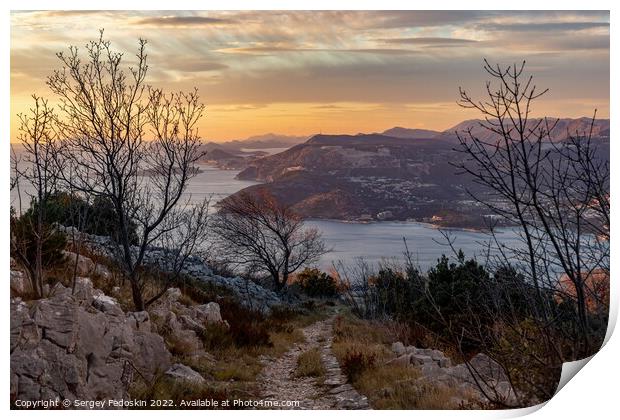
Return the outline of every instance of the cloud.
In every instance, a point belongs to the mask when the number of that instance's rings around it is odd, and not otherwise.
[[[401,44],[414,45],[437,46],[452,46],[467,45],[472,44],[478,42],[475,40],[459,38],[437,37],[410,37],[408,38],[395,38],[379,39],[379,41],[388,44]]]
[[[147,17],[138,19],[134,23],[138,25],[160,26],[169,27],[199,26],[212,25],[222,25],[234,23],[234,21],[226,18],[218,18],[202,16],[177,16],[172,15],[168,16]]]
[[[164,57],[163,59],[169,62],[168,68],[171,70],[190,73],[197,72],[202,72],[223,70],[229,68],[229,66],[223,63],[205,60],[200,58],[189,58],[181,56],[175,57]]]
[[[394,11],[372,12],[365,12],[374,16],[366,21],[369,27],[380,28],[426,27],[434,27],[448,25],[455,25],[465,23],[470,23],[491,16],[495,15],[499,12],[475,11]]]
[[[78,16],[94,14],[100,15],[102,14],[106,14],[111,11],[99,10],[49,10],[40,12],[43,15],[51,17],[57,17]]]
[[[341,54],[345,53],[358,54],[403,55],[416,54],[417,51],[408,49],[386,48],[354,48],[348,49],[326,48],[312,48],[296,47],[274,46],[256,46],[252,47],[225,48],[217,50],[217,52],[239,54],[251,54],[264,55],[282,53],[324,53]]]
[[[353,126],[359,117],[357,104],[386,104],[399,109],[401,113],[432,113],[428,108],[406,108],[401,104],[454,103],[460,85],[484,92],[485,76],[481,65],[483,56],[504,65],[526,59],[538,85],[551,88],[552,97],[559,105],[565,99],[606,108],[609,96],[609,12],[551,11],[231,11],[227,12],[147,11],[40,11],[11,13],[11,77],[12,103],[22,105],[31,93],[46,94],[45,76],[60,65],[54,54],[72,44],[80,46],[80,53],[85,54],[83,44],[98,37],[97,28],[104,28],[114,50],[125,52],[125,64],[132,64],[138,37],[148,38],[149,72],[147,81],[168,90],[198,88],[212,112],[222,112],[230,121],[231,130],[263,124],[261,130],[272,129],[264,120],[278,117],[288,112],[301,115],[312,110],[318,124],[325,124],[325,113],[338,113],[336,124],[346,120]],[[386,108],[384,116],[394,115],[395,110]],[[456,118],[446,110],[443,118]],[[440,110],[431,111],[439,119]],[[313,104],[314,109],[300,104]]]
[[[58,67],[59,61],[56,56],[56,51],[52,49],[44,47],[36,47],[34,48],[23,49],[21,48],[17,49],[15,48],[11,50],[11,74],[35,78],[43,81],[49,75],[52,70]]]
[[[583,31],[582,30],[601,28],[609,28],[609,22],[543,22],[541,23],[488,23],[479,25],[480,29],[496,31],[529,32]]]

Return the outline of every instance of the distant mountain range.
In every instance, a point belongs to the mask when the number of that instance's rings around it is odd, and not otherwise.
[[[286,148],[296,144],[302,143],[308,140],[309,136],[292,136],[269,133],[267,134],[252,136],[245,139],[220,142],[211,141],[204,144],[204,146],[207,150],[218,149],[224,150],[230,152],[239,152],[243,149],[254,149],[258,150],[263,149]]]
[[[463,158],[455,149],[456,133],[471,129],[472,134],[488,140],[479,120],[469,120],[443,132],[395,127],[382,133],[349,135],[317,135],[282,152],[266,156],[259,156],[245,160],[245,168],[238,175],[239,179],[261,181],[262,184],[249,187],[243,191],[254,192],[265,189],[306,217],[364,221],[373,220],[413,220],[453,227],[478,228],[486,225],[484,209],[471,200],[466,190],[481,191],[479,186],[464,174],[456,174],[456,170],[450,163]],[[551,133],[551,141],[561,141],[577,131],[582,132],[590,130],[591,118],[561,119]],[[601,140],[602,157],[608,159],[609,141],[609,120],[597,120],[593,128],[594,136]]]
[[[471,200],[466,191],[480,188],[463,174],[457,174],[451,163],[463,158],[455,149],[456,133],[470,130],[475,137],[488,141],[493,138],[480,124],[483,120],[467,120],[442,132],[430,130],[393,127],[381,133],[349,135],[316,135],[311,137],[279,135],[273,133],[225,142],[210,142],[203,144],[205,160],[221,168],[239,170],[238,178],[263,182],[244,190],[249,192],[265,189],[306,217],[364,221],[377,220],[414,220],[446,226],[474,228],[486,226],[484,210]],[[571,134],[588,132],[593,122],[590,118],[561,118],[550,133],[553,142],[565,140]],[[609,160],[610,119],[595,120],[592,130],[594,137],[601,141],[600,158]],[[529,124],[531,128],[541,120],[532,119]],[[22,148],[17,144],[12,144],[18,154]]]
[[[354,135],[316,135],[304,143],[296,145],[283,152],[253,160],[238,175],[238,179],[263,181],[263,183],[243,190],[251,193],[266,189],[282,202],[292,206],[297,212],[307,217],[346,220],[401,220],[412,219],[430,222],[434,216],[441,214],[452,220],[460,219],[454,225],[465,222],[462,227],[469,227],[475,224],[471,219],[475,216],[465,214],[470,210],[462,204],[457,218],[448,203],[467,199],[462,184],[466,182],[464,177],[454,178],[454,169],[449,163],[455,153],[451,142],[440,139],[423,139],[401,138],[377,134]]]
[[[485,120],[471,119],[462,122],[444,131],[398,127],[393,127],[382,132],[373,134],[402,139],[440,139],[455,141],[457,132],[464,134],[471,129],[472,134],[483,140],[490,140],[493,135],[480,125]],[[204,145],[208,150],[219,149],[232,153],[239,152],[243,149],[253,149],[258,150],[290,147],[294,145],[303,143],[309,139],[319,136],[293,136],[270,133],[248,137],[244,139],[221,142],[209,141]],[[573,119],[569,118],[560,118],[551,132],[551,138],[554,142],[566,139],[571,134],[588,132],[592,123],[592,119],[587,117]],[[610,119],[596,119],[593,128],[593,136],[598,137],[608,138],[610,133]],[[540,122],[540,118],[529,119],[528,126],[533,127]],[[556,118],[547,118],[550,124],[555,122]],[[354,136],[367,136],[370,134],[360,133]]]
[[[527,127],[531,129],[539,125],[542,127],[547,123],[552,127],[550,135],[552,141],[559,141],[567,139],[570,135],[581,134],[587,134],[592,126],[592,133],[594,137],[609,138],[610,132],[610,119],[596,119],[593,126],[592,125],[592,118],[582,117],[577,119],[567,118],[547,118],[546,122],[540,118],[529,119]],[[492,140],[496,135],[482,127],[483,120],[475,119],[464,121],[436,136],[451,139],[456,139],[456,133],[465,133],[471,129],[471,134],[482,140]]]

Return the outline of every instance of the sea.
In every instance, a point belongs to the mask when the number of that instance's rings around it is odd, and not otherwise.
[[[306,221],[307,226],[317,228],[321,233],[326,245],[329,250],[315,265],[327,271],[333,268],[350,268],[358,266],[361,258],[370,266],[377,266],[381,264],[402,264],[405,258],[404,254],[407,248],[412,261],[423,270],[432,267],[443,254],[453,258],[456,250],[462,249],[467,257],[476,257],[481,260],[485,258],[489,237],[489,233],[457,229],[441,230],[431,225],[415,222],[380,221],[367,223],[347,222],[335,220],[317,220],[311,219]],[[192,202],[199,202],[208,197],[214,203],[244,188],[257,183],[235,179],[238,170],[223,170],[208,164],[199,164],[201,171],[190,182],[186,192]],[[510,229],[504,229],[495,233],[499,241],[509,247],[518,246],[521,242],[517,231]],[[27,208],[29,203],[27,188],[21,187],[22,208]],[[19,198],[15,189],[11,193],[11,205],[18,209],[19,205]],[[450,246],[445,235],[450,236]]]

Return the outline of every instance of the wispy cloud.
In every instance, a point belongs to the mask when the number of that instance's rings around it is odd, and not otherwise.
[[[437,37],[410,37],[406,38],[396,38],[380,39],[379,41],[386,44],[397,44],[401,45],[405,44],[410,45],[417,45],[440,46],[444,45],[455,46],[472,44],[477,42],[476,40],[459,38]]]
[[[489,23],[478,25],[482,29],[496,31],[531,32],[544,32],[567,31],[579,31],[597,28],[609,28],[609,22],[556,22],[526,23],[520,22],[518,23],[507,23],[503,24],[493,23]]]
[[[237,138],[263,131],[286,131],[292,133],[312,133],[317,128],[341,132],[371,131],[393,125],[443,128],[465,117],[454,104],[459,86],[484,86],[485,78],[481,66],[482,57],[501,64],[526,60],[539,85],[551,88],[551,99],[546,104],[552,115],[589,115],[594,104],[605,113],[609,100],[609,12],[603,11],[146,11],[60,11],[11,12],[11,104],[18,113],[27,104],[31,93],[48,94],[44,78],[60,65],[54,52],[65,50],[70,45],[82,46],[98,36],[98,28],[103,28],[114,49],[125,53],[124,59],[131,64],[139,37],[148,39],[149,71],[148,82],[171,90],[199,88],[208,106],[205,128],[224,137]],[[430,109],[426,104],[449,104]]]
[[[158,16],[154,17],[147,17],[138,19],[133,22],[137,25],[145,25],[161,27],[177,27],[194,26],[217,25],[223,25],[235,23],[233,20],[222,18],[218,18],[202,16]]]

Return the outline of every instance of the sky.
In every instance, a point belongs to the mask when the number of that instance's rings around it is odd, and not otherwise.
[[[86,43],[97,38],[101,27],[115,50],[124,52],[129,66],[140,38],[146,38],[149,67],[147,83],[172,91],[197,89],[207,108],[200,125],[200,133],[204,140],[224,141],[272,132],[291,135],[312,135],[317,133],[350,134],[361,132],[380,132],[394,126],[444,130],[466,119],[480,117],[474,112],[457,106],[459,85],[478,95],[482,95],[487,78],[482,67],[484,58],[506,66],[524,60],[537,85],[551,91],[534,106],[534,116],[579,117],[592,115],[596,107],[600,118],[609,118],[609,11],[569,11],[309,11],[29,11],[11,13],[11,139],[15,140],[18,127],[16,114],[26,111],[32,102],[31,94],[54,98],[45,84],[46,77],[60,66],[55,54],[75,44],[82,52]]]

